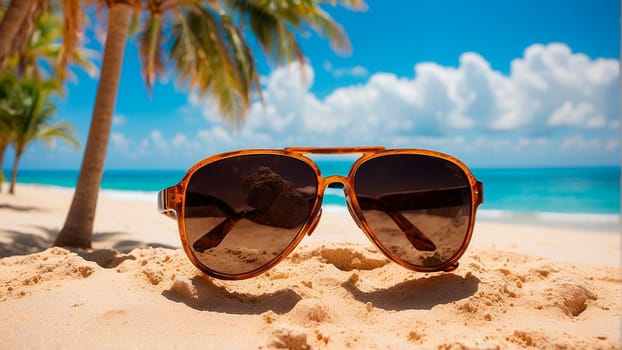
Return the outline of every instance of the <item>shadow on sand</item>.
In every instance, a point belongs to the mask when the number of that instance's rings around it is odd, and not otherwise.
[[[406,281],[385,289],[381,289],[368,292],[361,291],[358,287],[349,282],[342,283],[342,287],[348,291],[355,299],[363,303],[369,302],[375,307],[387,310],[429,310],[437,305],[446,304],[464,299],[474,295],[477,292],[480,281],[477,277],[469,274],[466,278],[452,273],[448,273],[414,280]]]
[[[186,282],[178,282],[178,284],[173,284],[170,289],[163,291],[162,295],[171,301],[183,303],[192,308],[201,311],[205,311],[222,312],[230,314],[253,314],[258,315],[268,311],[272,311],[278,314],[283,314],[288,312],[303,298],[291,289],[285,289],[260,295],[253,295],[229,291],[226,287],[214,284],[210,277],[197,275]]]
[[[42,226],[32,225],[33,230],[31,232],[8,230],[1,230],[0,233],[3,238],[3,242],[0,242],[0,258],[18,255],[26,255],[41,252],[51,247],[58,233],[57,230],[53,230]]]
[[[11,256],[32,254],[41,252],[53,246],[55,240],[58,234],[58,229],[50,229],[52,228],[36,225],[31,225],[29,230],[20,231],[10,230],[0,230],[3,240],[0,244],[0,258]],[[157,248],[177,249],[176,247],[152,242],[144,242],[133,240],[115,240],[115,237],[131,235],[125,232],[97,232],[93,234],[93,243],[108,240],[115,243],[109,248],[121,253],[127,253],[136,248],[146,248],[150,247]]]
[[[6,209],[14,211],[25,212],[37,212],[44,211],[44,209],[39,207],[31,206],[19,206],[11,204],[4,203],[0,203],[0,209]]]

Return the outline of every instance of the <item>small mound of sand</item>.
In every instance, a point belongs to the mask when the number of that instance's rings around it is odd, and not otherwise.
[[[594,301],[598,299],[595,294],[582,285],[574,283],[568,283],[564,282],[557,285],[559,296],[559,306],[567,315],[575,317],[579,315],[587,309],[588,304],[587,303],[589,299]]]
[[[331,313],[329,307],[319,299],[310,298],[308,299],[304,299],[298,302],[295,307],[291,311],[292,318],[298,321],[297,323],[302,324],[308,323],[308,321],[319,323],[330,321],[331,317]]]
[[[367,250],[362,251],[353,247],[348,247],[330,248],[322,247],[319,251],[320,256],[324,259],[324,261],[333,265],[342,271],[363,270],[371,270],[382,267],[389,263],[389,260],[377,252],[374,252]]]
[[[274,325],[274,329],[272,333],[272,340],[269,344],[279,349],[302,350],[306,350],[311,348],[307,340],[307,333],[305,329],[298,326],[280,323]]]
[[[186,279],[175,279],[170,287],[170,291],[182,298],[190,300],[191,299],[195,299],[199,296],[196,288],[190,280]]]
[[[96,271],[97,266],[94,262],[86,261],[76,254],[63,248],[54,247],[50,248],[43,252],[25,256],[18,256],[1,259],[0,264],[5,269],[0,269],[0,285],[4,286],[0,291],[0,300],[4,300],[23,297],[39,289],[47,282],[52,282],[73,279],[80,279],[89,277]]]
[[[514,331],[512,335],[505,338],[510,342],[518,346],[525,348],[544,348],[548,346],[549,342],[549,338],[541,332],[530,332],[520,331],[516,330],[518,331]]]

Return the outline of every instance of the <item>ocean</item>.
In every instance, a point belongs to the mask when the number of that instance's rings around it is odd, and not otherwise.
[[[573,214],[574,218],[581,217],[586,220],[607,221],[617,221],[620,213],[620,167],[594,167],[592,168],[555,168],[471,169],[476,178],[484,183],[484,204],[479,208],[478,216],[492,218],[521,217],[535,219],[545,216],[551,220],[563,214]],[[102,183],[102,190],[110,195],[155,201],[157,191],[177,183],[185,175],[185,170],[110,170],[105,172]],[[21,170],[18,174],[18,183],[37,184],[71,188],[75,186],[78,174],[77,170]],[[347,175],[351,161],[317,161],[323,175]],[[327,189],[324,198],[324,207],[345,207],[345,198],[341,189]]]

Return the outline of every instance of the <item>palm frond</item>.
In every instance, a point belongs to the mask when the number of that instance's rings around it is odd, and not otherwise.
[[[253,34],[257,39],[265,54],[278,64],[286,63],[293,60],[304,61],[304,55],[294,33],[296,31],[301,30],[306,26],[326,37],[330,40],[333,49],[342,53],[349,53],[350,45],[343,29],[324,11],[320,8],[316,1],[304,0],[232,0],[227,2],[240,21],[247,24]]]
[[[230,26],[214,9],[195,6],[184,15],[180,13],[176,14],[176,24],[172,29],[173,43],[170,53],[171,60],[175,62],[175,67],[179,74],[180,82],[189,84],[190,89],[196,89],[201,97],[209,93],[213,100],[218,101],[218,109],[226,120],[234,124],[240,123],[245,112],[250,106],[250,94],[245,72],[240,70],[240,66],[236,60],[236,53],[239,49],[239,45],[232,43],[232,37],[236,32],[226,28]]]
[[[47,8],[49,4],[49,0],[34,0],[32,3],[27,15],[22,21],[14,37],[11,45],[12,49],[11,51],[19,53],[26,49],[34,33],[40,16]]]
[[[61,122],[42,128],[38,133],[36,138],[40,139],[50,147],[55,139],[60,139],[66,142],[75,148],[79,148],[80,144],[76,137],[76,131],[74,126],[66,122]]]
[[[10,129],[10,141],[13,145],[17,153],[21,153],[28,144],[35,139],[44,138],[56,137],[46,129],[54,130],[52,121],[57,107],[49,100],[50,94],[58,89],[59,83],[55,80],[34,80],[30,79],[20,81],[14,85],[13,89],[5,99],[0,100],[0,120],[5,120]],[[58,138],[63,139],[67,136],[61,132]],[[65,130],[67,126],[63,126],[59,130]]]
[[[77,48],[73,53],[72,62],[83,70],[92,78],[96,77],[99,73],[99,68],[94,62],[99,56],[97,51],[85,48]]]
[[[351,49],[349,41],[342,27],[326,12],[320,7],[316,1],[310,0],[302,0],[300,1],[287,1],[287,3],[275,7],[275,12],[278,17],[284,18],[287,25],[295,28],[300,29],[303,23],[309,25],[314,31],[330,40],[331,46],[335,51],[346,54],[350,52]],[[331,1],[332,5],[344,4],[361,6],[360,1],[356,2],[348,1]]]
[[[63,36],[63,46],[59,58],[59,62],[57,68],[57,74],[60,81],[64,81],[66,69],[69,59],[73,57],[74,53],[80,42],[79,38],[80,38],[84,21],[84,15],[80,6],[80,0],[62,0],[63,11],[64,13]]]
[[[79,0],[62,0],[70,11],[65,13],[59,4],[54,3],[49,10],[41,12],[36,19],[32,33],[28,40],[21,43],[22,47],[18,52],[10,57],[6,64],[7,71],[13,71],[25,78],[48,78],[53,77],[61,82],[74,76],[72,72],[68,70],[68,64],[83,68],[89,75],[94,76],[98,71],[94,61],[98,57],[96,52],[80,46],[82,34],[81,30],[83,19],[76,24],[72,17],[84,17],[80,7],[72,10],[71,4],[76,1],[79,5]],[[37,3],[46,3],[50,0],[37,0]]]
[[[152,91],[154,83],[158,74],[161,74],[164,70],[164,65],[162,57],[163,53],[162,45],[163,37],[161,21],[161,15],[157,13],[154,13],[149,15],[139,36],[139,50],[142,66],[143,76],[150,93]]]
[[[343,6],[352,10],[363,11],[367,10],[367,5],[365,1],[363,0],[323,0],[318,2],[323,3],[325,3],[329,4],[333,6]]]
[[[267,6],[261,6],[249,1],[238,0],[234,0],[229,3],[236,15],[248,23],[249,28],[258,41],[263,50],[265,55],[272,58],[277,63],[281,61],[288,55],[282,49],[287,46],[282,44],[278,34],[282,32],[279,28],[279,20],[275,17],[274,13],[269,10]]]
[[[227,26],[227,30],[232,31],[230,35],[235,52],[235,55],[237,59],[238,69],[243,72],[246,84],[249,90],[248,95],[250,97],[250,91],[256,91],[263,104],[263,97],[259,75],[256,67],[254,55],[241,30],[237,26],[233,25]]]
[[[301,48],[297,41],[293,32],[283,25],[279,26],[281,31],[280,35],[281,39],[281,44],[285,46],[282,50],[285,54],[285,58],[286,62],[292,61],[293,58],[302,63],[305,61],[305,57]]]
[[[347,36],[342,27],[333,20],[331,16],[320,8],[316,8],[315,11],[309,11],[308,15],[305,18],[311,27],[319,34],[330,39],[332,49],[342,54],[349,54],[351,51],[351,45]]]

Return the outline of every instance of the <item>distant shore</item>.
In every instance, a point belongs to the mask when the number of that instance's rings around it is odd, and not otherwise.
[[[601,229],[606,230],[613,229],[622,223],[622,217],[618,214],[605,213],[553,212],[540,212],[536,211],[530,212],[480,208],[477,210],[477,220],[483,222],[502,222],[516,224],[536,224],[540,225],[594,229]],[[157,198],[157,191],[124,190],[114,189],[102,189],[100,193],[103,196],[123,200],[143,202],[156,204]],[[51,189],[68,193],[73,194],[74,188],[70,187],[51,185],[17,183],[18,188],[22,186],[47,189]],[[344,213],[348,214],[346,207],[342,205],[328,204],[324,203],[323,208],[324,212]],[[2,191],[6,192],[5,187]]]

